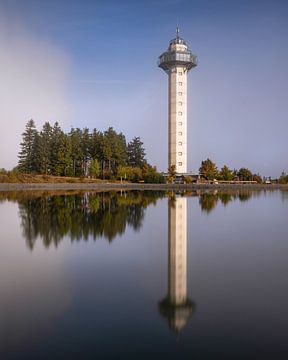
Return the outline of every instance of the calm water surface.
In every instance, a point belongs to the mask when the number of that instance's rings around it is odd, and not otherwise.
[[[270,192],[243,193],[169,194],[152,192],[98,193],[0,193],[1,236],[0,241],[0,359],[58,359],[71,358],[88,359],[141,358],[206,359],[288,358],[288,236],[288,192]]]

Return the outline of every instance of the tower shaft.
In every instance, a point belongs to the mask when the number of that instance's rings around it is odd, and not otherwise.
[[[175,66],[170,69],[168,76],[169,76],[168,99],[168,167],[175,164],[177,173],[187,173],[187,71],[185,66]]]
[[[168,75],[169,79],[168,102],[168,167],[175,166],[176,173],[181,174],[187,173],[187,77],[188,71],[197,65],[197,58],[189,49],[185,41],[179,37],[179,29],[177,28],[176,38],[171,40],[167,51],[161,54],[159,58],[158,66],[164,70]]]

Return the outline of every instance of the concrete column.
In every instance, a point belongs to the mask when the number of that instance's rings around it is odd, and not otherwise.
[[[176,66],[171,68],[169,73],[168,114],[169,119],[168,130],[168,166],[175,165],[177,173],[187,173],[187,72],[185,66]]]

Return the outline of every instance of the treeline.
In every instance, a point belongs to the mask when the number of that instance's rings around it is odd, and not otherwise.
[[[19,160],[17,169],[23,173],[29,173],[59,176],[80,177],[90,177],[106,179],[112,179],[121,178],[134,181],[138,181],[142,179],[148,182],[163,182],[161,175],[157,173],[156,169],[147,163],[145,150],[143,146],[143,143],[139,137],[134,137],[128,144],[123,133],[118,133],[110,126],[104,133],[94,128],[91,133],[88,128],[72,128],[69,133],[65,133],[61,128],[57,122],[53,126],[48,122],[45,123],[41,131],[37,130],[34,122],[31,118],[26,125],[25,131],[22,135],[21,149],[18,155]]]
[[[209,159],[203,160],[199,169],[199,174],[208,180],[218,180],[231,181],[235,180],[246,181],[255,181],[258,183],[262,183],[262,179],[260,175],[253,172],[247,168],[242,167],[238,170],[235,169],[233,170],[228,167],[229,166],[224,165],[219,171],[215,163]]]

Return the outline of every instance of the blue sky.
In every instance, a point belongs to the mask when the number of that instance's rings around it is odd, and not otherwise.
[[[0,0],[0,54],[6,54],[6,63],[0,63],[2,83],[0,90],[5,112],[0,110],[0,131],[3,135],[9,121],[9,137],[1,138],[0,167],[13,167],[17,161],[18,144],[26,122],[32,116],[40,128],[44,121],[58,121],[67,132],[71,126],[95,128],[102,130],[112,126],[126,135],[128,142],[134,136],[140,136],[145,144],[148,160],[160,170],[167,170],[167,75],[157,67],[157,58],[167,47],[170,39],[174,37],[178,21],[181,35],[198,57],[199,66],[189,73],[188,104],[188,169],[197,172],[201,161],[209,156],[220,168],[225,164],[232,168],[247,167],[263,175],[279,176],[283,169],[288,171],[287,142],[288,64],[288,2],[277,0],[265,1],[208,0],[100,1],[52,0],[48,1],[24,0]]]

